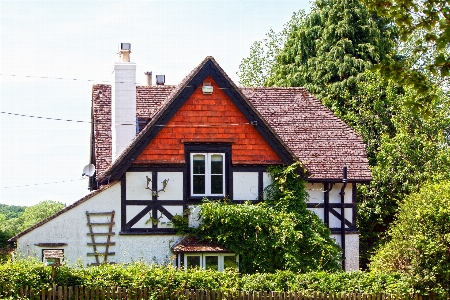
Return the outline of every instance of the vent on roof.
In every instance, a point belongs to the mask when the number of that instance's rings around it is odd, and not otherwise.
[[[164,85],[165,83],[165,75],[156,75],[156,84],[159,85]]]

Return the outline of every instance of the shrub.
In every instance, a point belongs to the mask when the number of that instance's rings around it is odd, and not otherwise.
[[[398,217],[389,233],[390,240],[384,245],[380,247],[372,259],[370,266],[372,270],[384,272],[400,272],[416,279],[423,288],[438,294],[449,293],[450,288],[450,182],[430,184],[424,185],[419,192],[409,195],[400,206]]]

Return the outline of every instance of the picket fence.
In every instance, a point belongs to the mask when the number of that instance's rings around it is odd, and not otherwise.
[[[24,299],[57,300],[99,300],[114,299],[139,300],[143,299],[166,300],[184,299],[187,300],[373,300],[410,299],[419,300],[432,299],[432,297],[423,297],[419,295],[412,295],[406,298],[385,294],[377,294],[373,295],[367,294],[318,293],[306,294],[298,292],[260,292],[238,291],[234,292],[220,291],[192,290],[179,291],[170,293],[148,288],[108,287],[60,286],[55,286],[47,290],[37,291],[25,287],[14,293],[0,290],[0,295],[1,299]]]

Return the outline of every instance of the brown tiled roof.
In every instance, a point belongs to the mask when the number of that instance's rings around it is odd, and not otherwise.
[[[255,108],[255,112],[266,122],[282,144],[305,165],[311,175],[309,179],[342,179],[342,167],[348,166],[348,180],[365,181],[372,179],[362,138],[315,98],[305,88],[283,88],[259,87],[257,88],[236,88],[237,92]],[[94,160],[97,170],[97,178],[101,178],[105,172],[111,167],[111,85],[93,85],[93,94],[94,138],[95,149]],[[150,124],[143,131],[149,130],[151,123],[164,113],[164,109],[180,94],[205,61],[210,60],[223,72],[223,76],[235,86],[228,77],[212,58],[208,57],[197,67],[177,86],[168,86],[136,87],[137,116],[151,118]],[[138,136],[124,153],[133,148]],[[115,165],[122,159],[122,155],[116,160]],[[144,131],[138,135],[142,136]]]
[[[314,97],[304,88],[243,88],[241,90],[283,141],[306,167],[311,174],[310,178],[325,179],[342,178],[342,167],[348,166],[348,179],[370,180],[371,176],[366,155],[365,146],[360,136],[352,129],[336,116],[318,100]]]
[[[9,239],[8,242],[13,242],[17,241],[17,239],[33,230],[54,219],[60,215],[77,206],[90,199],[94,196],[107,189],[119,182],[115,182],[110,184],[102,186],[99,189],[92,192],[70,205],[66,207],[45,219],[41,221],[21,232]]]
[[[93,100],[93,112],[94,132],[93,136],[94,142],[94,163],[96,167],[96,175],[101,174],[109,167],[112,162],[112,146],[111,123],[111,85],[100,84],[93,86],[92,94]],[[174,90],[175,86],[154,86],[150,87],[142,86],[136,86],[136,113],[137,117],[152,118],[158,111],[163,101],[167,99],[169,94]]]
[[[188,236],[183,238],[180,242],[172,247],[173,252],[178,253],[183,252],[220,252],[227,253],[231,252],[224,247],[218,245],[211,242],[198,240],[200,239],[194,236]]]

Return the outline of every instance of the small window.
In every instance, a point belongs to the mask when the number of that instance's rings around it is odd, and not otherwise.
[[[203,269],[207,269],[219,271],[223,271],[228,268],[238,269],[238,256],[231,253],[221,254],[205,253],[200,254],[184,254],[184,265],[188,268],[192,268],[199,267]]]
[[[191,168],[190,172],[191,176],[191,196],[225,196],[225,153],[191,153]]]
[[[185,265],[189,268],[201,267],[201,256],[199,255],[188,255],[190,256],[186,256],[186,260]]]
[[[46,265],[51,266],[59,266],[62,264],[64,255],[64,250],[62,249],[43,249],[42,252],[42,260]]]

